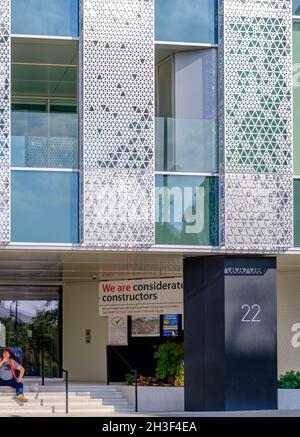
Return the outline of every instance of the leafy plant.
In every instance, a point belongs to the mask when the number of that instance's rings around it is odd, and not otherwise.
[[[278,388],[287,389],[299,389],[300,387],[300,373],[298,370],[297,372],[293,371],[289,371],[279,377],[278,382]]]
[[[183,368],[184,352],[182,344],[178,344],[172,341],[168,341],[158,347],[156,351],[154,356],[158,361],[155,375],[156,379],[173,385],[181,379],[183,375]]]
[[[175,386],[179,387],[183,387],[184,385],[184,362],[182,361],[179,371],[175,378]]]
[[[138,380],[138,383],[143,386],[149,386],[153,384],[154,382],[155,384],[155,378],[151,377],[140,376]]]
[[[129,373],[125,375],[125,383],[126,381],[127,385],[131,385],[130,386],[134,384],[135,382],[135,378],[134,374],[130,373]]]

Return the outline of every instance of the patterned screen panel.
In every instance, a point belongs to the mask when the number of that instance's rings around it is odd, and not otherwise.
[[[10,107],[11,103],[10,94],[10,58],[11,48],[10,25],[11,7],[10,0],[0,0],[0,244],[7,244],[10,240],[10,116],[11,112]]]
[[[82,22],[81,37],[81,85],[82,99],[81,138],[82,150],[81,163],[82,181],[81,194],[82,198],[81,217],[82,240],[84,244],[97,247],[142,247],[154,244],[154,0],[83,0],[81,4],[81,18]]]
[[[221,185],[222,203],[223,243],[227,248],[258,249],[278,249],[293,246],[292,205],[292,95],[292,0],[223,0],[220,10],[220,73],[223,92],[220,97],[221,118],[224,122],[220,129],[222,181]]]

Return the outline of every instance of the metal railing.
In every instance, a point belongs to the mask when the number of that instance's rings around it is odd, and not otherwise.
[[[63,374],[65,374],[64,381],[65,379],[65,410],[67,415],[69,412],[69,374],[68,370],[64,369],[63,365],[62,364],[51,351],[47,347],[45,343],[41,343],[42,364],[41,368],[42,386],[45,386],[45,351],[47,351],[50,356],[55,363],[56,363]]]
[[[132,366],[123,356],[114,346],[107,346],[106,354],[107,370],[107,385],[109,385],[110,381],[109,352],[109,350],[112,350],[119,359],[127,368],[134,376],[135,380],[135,412],[138,412],[138,373],[137,369]]]

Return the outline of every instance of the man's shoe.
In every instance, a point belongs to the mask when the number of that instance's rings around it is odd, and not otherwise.
[[[29,400],[22,394],[20,394],[16,396],[17,401],[22,402],[26,402]]]

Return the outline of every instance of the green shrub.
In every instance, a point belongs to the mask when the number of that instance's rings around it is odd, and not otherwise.
[[[278,382],[278,388],[285,389],[299,389],[300,387],[300,373],[298,370],[297,372],[293,371],[289,371],[279,377]]]
[[[175,386],[182,387],[184,386],[184,362],[182,361],[179,371],[175,378]]]
[[[181,380],[183,383],[183,368],[184,352],[182,344],[177,344],[171,341],[168,341],[158,347],[156,351],[154,356],[158,361],[155,375],[156,379],[164,382],[170,384],[174,385],[177,381]]]
[[[125,382],[129,385],[133,385],[135,382],[135,378],[134,374],[130,373],[129,373],[125,375]]]

